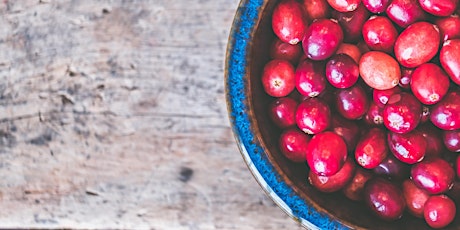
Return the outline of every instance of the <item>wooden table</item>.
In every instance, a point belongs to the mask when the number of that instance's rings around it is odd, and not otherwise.
[[[1,19],[0,36],[0,161],[0,227],[67,228],[128,228],[175,229],[300,229],[299,225],[282,212],[262,191],[248,170],[239,153],[229,126],[224,93],[224,60],[228,34],[239,0],[115,0],[111,1],[29,0],[3,0],[0,4]]]

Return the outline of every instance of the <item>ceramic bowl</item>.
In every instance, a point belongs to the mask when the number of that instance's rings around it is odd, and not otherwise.
[[[277,143],[280,132],[271,122],[267,114],[267,105],[272,99],[264,93],[260,80],[261,73],[264,65],[269,59],[268,48],[274,36],[271,27],[271,13],[278,0],[241,0],[231,30],[227,49],[225,81],[227,105],[230,119],[235,138],[245,162],[257,181],[270,198],[285,212],[302,225],[310,229],[427,229],[428,227],[423,220],[414,218],[406,213],[402,219],[392,222],[383,221],[371,214],[362,204],[348,200],[341,193],[324,194],[311,187],[307,181],[306,165],[293,163],[286,159],[277,148]],[[450,230],[460,228],[459,217],[455,222],[449,226]],[[267,221],[270,221],[270,217],[266,216]]]

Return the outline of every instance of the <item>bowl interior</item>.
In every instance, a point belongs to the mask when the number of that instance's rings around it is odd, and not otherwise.
[[[251,44],[249,55],[249,108],[253,117],[252,118],[257,127],[256,134],[267,155],[270,162],[282,177],[281,179],[285,181],[301,198],[321,212],[326,213],[351,228],[362,229],[427,229],[428,227],[422,219],[418,219],[405,212],[403,219],[397,221],[391,222],[382,221],[371,214],[364,204],[348,200],[339,192],[328,194],[319,192],[310,186],[307,180],[307,168],[306,164],[300,164],[291,162],[280,153],[277,146],[280,130],[272,124],[267,114],[267,106],[273,99],[264,92],[260,79],[264,64],[269,60],[269,47],[274,35],[271,28],[271,13],[278,1],[274,0],[264,2],[263,11],[259,19]],[[460,225],[458,216],[453,224],[449,225],[449,229],[455,229]],[[295,212],[296,207],[290,207]]]

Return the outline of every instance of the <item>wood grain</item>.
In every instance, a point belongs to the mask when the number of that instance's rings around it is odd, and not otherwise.
[[[0,7],[0,227],[69,228],[219,229],[294,229],[301,228],[266,197],[249,172],[240,155],[230,129],[226,109],[223,78],[226,41],[239,0],[131,0],[98,1],[44,0],[3,1]]]

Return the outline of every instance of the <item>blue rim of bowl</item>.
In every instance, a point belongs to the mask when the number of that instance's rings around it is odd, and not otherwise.
[[[253,34],[268,0],[241,0],[236,13],[230,33],[227,48],[225,68],[225,84],[227,107],[233,132],[240,151],[249,169],[259,184],[269,197],[286,213],[292,218],[308,229],[351,229],[329,215],[325,211],[309,202],[292,189],[275,169],[265,153],[260,140],[258,140],[254,134],[254,130],[257,130],[257,122],[251,118],[252,108],[251,102],[248,95],[248,87],[247,76],[249,76],[247,65],[251,56],[251,52],[248,45]]]

